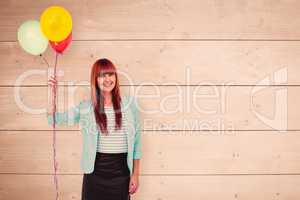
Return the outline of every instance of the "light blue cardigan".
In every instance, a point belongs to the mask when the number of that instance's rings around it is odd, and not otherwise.
[[[70,126],[77,124],[79,124],[81,133],[82,133],[83,145],[81,159],[81,169],[83,173],[92,173],[94,169],[94,164],[96,155],[98,138],[99,132],[97,128],[91,100],[82,100],[78,105],[71,108],[64,112],[56,112],[55,119],[56,117],[56,125],[61,126],[65,125]],[[131,175],[133,171],[133,159],[140,159],[142,155],[141,146],[141,130],[138,107],[136,98],[131,96],[121,96],[121,108],[122,112],[126,112],[128,117],[127,134],[128,149],[127,160],[128,167],[130,171]],[[48,124],[51,125],[53,124],[53,116],[48,114]]]

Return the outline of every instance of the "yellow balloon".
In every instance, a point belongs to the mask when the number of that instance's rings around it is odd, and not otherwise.
[[[68,37],[72,30],[72,18],[70,14],[65,8],[58,6],[51,6],[46,9],[42,14],[40,18],[41,29],[45,36],[51,41],[58,42],[63,40]]]

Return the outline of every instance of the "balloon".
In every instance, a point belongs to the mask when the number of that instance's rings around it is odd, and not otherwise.
[[[62,40],[66,39],[71,32],[72,30],[72,18],[70,14],[65,8],[58,6],[52,6],[45,9],[40,18],[41,27],[42,31],[48,39],[48,40],[56,42],[62,41]]]
[[[63,53],[64,50],[68,47],[72,40],[72,31],[67,38],[62,41],[58,42],[50,41],[49,42],[52,48],[58,53]]]
[[[17,35],[19,44],[26,52],[31,54],[34,55],[39,55],[43,53],[47,48],[48,44],[48,40],[47,39],[43,34],[40,29],[40,25],[39,21],[33,20],[29,20],[25,22],[18,28],[18,33]]]

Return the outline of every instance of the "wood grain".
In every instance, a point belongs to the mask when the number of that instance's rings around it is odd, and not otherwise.
[[[268,87],[220,86],[193,87],[177,86],[156,86],[150,87],[131,86],[127,87],[125,86],[120,88],[123,94],[136,96],[139,100],[138,108],[141,113],[141,119],[144,130],[284,130],[299,130],[299,87],[289,87],[285,86],[275,87]],[[2,87],[0,91],[1,96],[0,101],[1,120],[0,125],[2,130],[51,130],[51,126],[47,125],[46,111],[47,105],[50,100],[47,96],[47,87]],[[90,98],[89,87],[81,86],[70,86],[66,87],[59,87],[58,92],[58,112],[66,111],[71,107],[78,104],[81,100]],[[78,127],[68,127],[57,127],[62,130],[78,130]]]
[[[188,1],[147,1],[129,0],[119,1],[115,0],[105,1],[98,0],[90,1],[86,0],[64,1],[55,0],[51,1],[37,1],[27,0],[19,1],[11,0],[1,1],[0,14],[0,23],[1,41],[7,41],[16,40],[16,31],[19,25],[26,20],[31,19],[36,19],[38,20],[43,10],[52,5],[60,5],[66,7],[70,12],[73,18],[73,38],[76,40],[122,40],[133,39],[131,40],[148,39],[214,39],[229,39],[238,40],[243,39],[266,40],[299,39],[300,33],[298,27],[300,16],[298,11],[299,5],[299,1],[295,0],[283,1],[263,0],[265,1],[255,0],[251,1],[229,0],[225,2],[220,0],[212,1],[208,0],[200,1],[186,0]]]
[[[121,93],[138,97],[142,124],[143,158],[141,164],[140,189],[133,199],[153,200],[202,199],[217,200],[224,199],[263,200],[268,199],[298,200],[300,196],[298,187],[300,183],[299,149],[300,129],[299,121],[300,57],[299,0],[257,0],[249,1],[231,0],[197,1],[161,0],[151,1],[125,0],[121,1],[85,0],[68,1],[64,0],[41,1],[23,0],[0,0],[0,66],[2,70],[0,80],[0,200],[35,199],[55,199],[52,163],[52,137],[51,126],[47,125],[46,112],[50,97],[46,82],[54,63],[54,54],[50,46],[43,56],[50,64],[50,69],[41,57],[28,55],[22,50],[17,41],[17,29],[25,20],[38,19],[43,10],[52,5],[61,5],[69,10],[73,18],[73,41],[58,62],[58,111],[62,112],[89,97],[89,80],[91,65],[99,58],[105,57],[112,60],[120,71]],[[81,138],[79,126],[58,127],[57,142],[59,167],[59,180],[61,199],[81,199],[82,174],[80,170]]]
[[[141,174],[144,175],[191,175],[244,174],[252,175],[259,174],[286,174],[295,173],[300,174],[300,148],[299,131],[295,131],[284,133],[273,131],[266,132],[262,131],[253,132],[251,131],[221,132],[199,131],[177,131],[175,132],[153,131],[142,132],[142,147],[143,157],[141,165]],[[53,174],[52,151],[52,131],[0,131],[0,137],[1,145],[0,149],[1,159],[0,165],[1,173],[26,174]],[[80,168],[80,164],[82,145],[82,136],[79,131],[57,131],[57,144],[58,174],[82,174]]]
[[[300,50],[300,42],[287,42],[289,41],[277,42],[223,41],[224,42],[202,41],[90,41],[74,41],[61,57],[59,55],[58,70],[58,79],[64,84],[89,85],[90,79],[90,73],[92,65],[97,59],[105,57],[111,59],[118,68],[122,86],[123,85],[221,85],[226,84],[237,85],[265,85],[262,80],[270,78],[268,85],[300,85],[299,72],[300,60],[299,56]],[[0,75],[0,84],[7,85],[47,85],[47,76],[52,73],[51,69],[47,70],[48,65],[39,57],[29,55],[22,50],[17,43],[11,42],[0,43],[0,54],[2,73]],[[49,48],[44,56],[48,61],[52,69],[54,63],[55,54]],[[274,76],[280,76],[283,80],[275,80]]]

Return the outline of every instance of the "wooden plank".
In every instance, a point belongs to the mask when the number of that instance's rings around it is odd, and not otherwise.
[[[81,40],[112,39],[299,39],[300,33],[298,27],[300,16],[298,10],[299,6],[299,1],[293,0],[276,2],[275,4],[272,0],[260,1],[261,0],[248,1],[230,0],[225,3],[221,0],[213,1],[208,0],[202,1],[189,0],[185,1],[131,1],[127,0],[122,2],[114,0],[110,1],[61,1],[55,0],[50,2],[29,0],[19,1],[7,0],[1,2],[0,11],[0,29],[1,35],[0,40],[4,41],[11,40],[16,40],[16,32],[19,25],[24,21],[30,19],[38,19],[44,9],[51,5],[60,5],[66,7],[72,14],[74,25],[73,24],[74,40]]]
[[[300,42],[257,42],[235,41],[220,42],[182,41],[101,41],[95,42],[81,41],[74,41],[71,46],[63,55],[59,57],[58,68],[59,72],[58,77],[62,84],[68,84],[89,85],[91,66],[98,58],[106,57],[112,60],[118,68],[122,85],[147,85],[152,84],[157,85],[194,85],[199,84],[220,85],[224,84],[239,85],[264,85],[261,81],[267,78],[271,79],[269,85],[292,84],[300,84],[299,74],[300,58],[299,59],[300,47]],[[24,52],[17,43],[11,42],[7,43],[0,43],[0,54],[2,73],[0,75],[0,85],[47,85],[47,66],[39,56],[32,56]],[[52,67],[54,63],[54,53],[49,49],[44,55]],[[274,80],[274,76],[281,77],[281,80]]]
[[[217,86],[197,87],[171,86],[135,87],[121,87],[122,94],[136,96],[139,100],[139,109],[141,113],[141,119],[144,130],[286,130],[299,129],[299,87],[250,87],[236,86],[226,87]],[[0,120],[0,126],[2,130],[51,130],[51,126],[48,125],[46,117],[47,97],[47,87],[2,87],[0,90],[0,110],[2,114]],[[61,112],[76,104],[81,100],[89,97],[89,87],[59,87],[58,96],[58,111]],[[57,127],[61,130],[78,130],[78,127]]]
[[[255,199],[259,200],[272,199],[282,199],[295,200],[299,199],[300,195],[298,188],[300,181],[299,176],[294,176],[290,175],[284,176],[275,176],[277,175],[263,176],[258,175],[248,176],[140,176],[140,187],[137,193],[132,196],[135,200],[143,199],[148,200],[158,199],[173,200],[188,198],[192,200],[204,199],[217,200],[221,199],[228,200],[239,198],[246,200],[250,200]],[[0,184],[0,196],[4,199],[16,200],[24,198],[35,200],[41,199],[48,200],[55,198],[55,190],[53,182],[53,177],[50,175],[2,175]],[[59,181],[61,198],[66,200],[77,199],[81,199],[82,175],[64,175],[58,177]]]
[[[300,139],[300,131],[283,133],[272,131],[265,132],[261,131],[254,132],[238,131],[234,133],[228,132],[221,133],[205,131],[157,132],[148,132],[142,132],[142,147],[143,157],[141,163],[141,175],[159,174],[164,175],[169,174],[173,175],[214,174],[271,174],[300,173]],[[0,138],[1,143],[0,152],[1,159],[0,166],[0,173],[27,174],[49,174],[53,173],[53,164],[52,131],[0,131]],[[81,174],[80,166],[82,135],[77,131],[57,131],[57,148],[58,170],[58,174]]]

